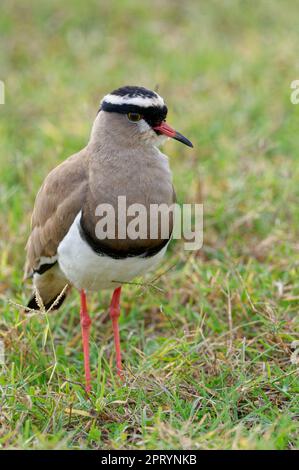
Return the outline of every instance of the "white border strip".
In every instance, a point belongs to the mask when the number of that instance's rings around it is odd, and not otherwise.
[[[150,97],[134,96],[130,96],[129,94],[122,96],[115,95],[109,94],[103,97],[102,102],[107,102],[107,103],[120,105],[125,104],[129,104],[144,107],[150,107],[155,106],[164,107],[164,101],[162,97],[157,94],[156,93],[156,97],[148,98]]]

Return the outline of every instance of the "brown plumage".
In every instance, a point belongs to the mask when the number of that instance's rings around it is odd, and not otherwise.
[[[31,233],[27,242],[26,247],[27,257],[25,267],[25,278],[32,276],[34,270],[38,269],[42,257],[50,258],[56,256],[59,243],[64,237],[68,231],[77,213],[81,210],[88,187],[88,165],[89,159],[85,148],[83,150],[67,159],[49,173],[39,191],[36,198],[31,220]]]

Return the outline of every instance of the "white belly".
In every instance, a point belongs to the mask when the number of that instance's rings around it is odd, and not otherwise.
[[[142,258],[140,257],[130,257],[123,259],[114,259],[110,257],[97,255],[81,237],[79,232],[80,212],[76,217],[66,236],[59,245],[58,250],[58,261],[61,269],[70,283],[79,289],[92,290],[97,290],[107,288],[115,288],[122,283],[128,282],[138,276],[142,276],[148,271],[156,267],[164,255],[167,248],[167,244],[159,253],[151,257]]]

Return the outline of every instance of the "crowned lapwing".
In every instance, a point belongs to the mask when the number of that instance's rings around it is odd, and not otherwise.
[[[148,230],[146,237],[130,237],[125,230],[125,236],[107,237],[97,237],[96,228],[99,219],[97,209],[100,204],[107,204],[116,209],[117,216],[119,197],[126,197],[126,207],[133,204],[141,204],[149,211],[152,204],[171,206],[176,199],[167,157],[157,148],[169,136],[191,147],[191,142],[166,124],[167,108],[163,99],[157,93],[142,87],[126,86],[114,91],[104,97],[93,125],[89,141],[86,147],[63,162],[49,173],[37,194],[31,222],[32,230],[26,246],[27,256],[24,277],[33,277],[34,288],[38,291],[45,307],[59,308],[66,296],[65,285],[73,286],[80,291],[81,301],[80,313],[83,345],[86,386],[87,393],[91,388],[91,380],[89,360],[89,336],[91,321],[87,311],[86,292],[109,288],[113,289],[110,311],[114,335],[117,372],[122,377],[121,357],[118,320],[120,313],[120,297],[122,284],[130,281],[137,276],[141,276],[158,264],[166,251],[173,227],[173,218],[169,218],[169,236],[165,239],[160,235],[152,239]],[[32,309],[40,309],[38,300],[34,294],[27,306]],[[127,227],[131,217],[116,220],[122,229]]]

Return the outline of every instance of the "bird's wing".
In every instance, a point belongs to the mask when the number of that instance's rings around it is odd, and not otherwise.
[[[32,230],[26,245],[26,250],[27,256],[26,261],[24,278],[30,277],[34,271],[38,271],[43,272],[47,267],[56,261],[57,249],[61,241],[67,233],[76,216],[81,209],[85,196],[88,184],[88,155],[85,148],[82,151],[70,157],[50,172],[46,178],[37,195],[31,221],[31,228]]]

